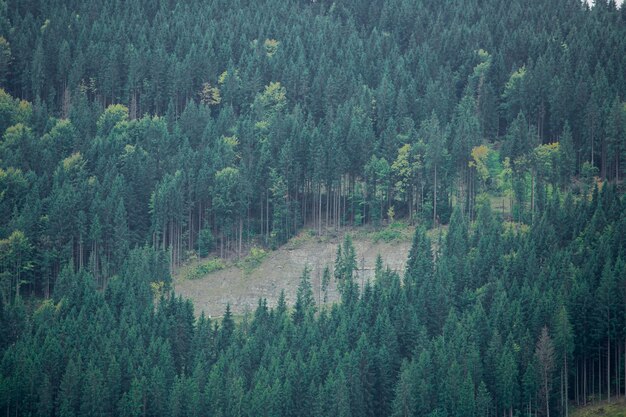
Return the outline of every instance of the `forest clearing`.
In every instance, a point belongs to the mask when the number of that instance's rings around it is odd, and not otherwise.
[[[356,281],[361,283],[365,280],[373,281],[376,258],[380,253],[385,266],[399,273],[404,271],[414,228],[403,224],[403,230],[406,235],[388,242],[381,240],[374,242],[374,233],[359,233],[359,230],[348,229],[327,238],[320,239],[305,230],[278,249],[267,253],[258,266],[248,271],[232,262],[225,268],[205,275],[198,279],[187,279],[188,269],[197,268],[199,260],[184,266],[175,274],[173,286],[177,293],[192,300],[197,314],[203,311],[208,315],[215,317],[222,316],[228,302],[234,314],[240,315],[253,312],[260,298],[266,298],[270,307],[275,307],[281,290],[285,291],[287,303],[293,306],[302,272],[307,264],[311,269],[311,282],[317,304],[325,298],[321,283],[324,267],[333,268],[338,243],[342,242],[345,233],[357,234],[353,239],[357,257]],[[340,297],[335,282],[331,281],[328,287],[327,301],[331,303],[338,301]]]

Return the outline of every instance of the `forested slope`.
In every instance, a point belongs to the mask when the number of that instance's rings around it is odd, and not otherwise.
[[[532,413],[566,415],[566,400],[575,405],[625,394],[626,332],[625,201],[608,185],[590,201],[553,198],[531,227],[499,222],[483,203],[472,226],[458,209],[453,212],[449,231],[434,254],[423,228],[416,232],[403,279],[378,264],[375,282],[369,282],[361,292],[353,276],[357,260],[349,238],[339,247],[333,274],[342,292],[342,302],[329,309],[317,310],[308,272],[303,274],[293,310],[282,301],[271,311],[262,299],[253,315],[236,326],[229,309],[220,324],[202,317],[195,322],[191,302],[163,294],[157,281],[166,279],[167,265],[155,270],[150,248],[132,253],[119,277],[111,279],[105,291],[97,291],[92,276],[85,272],[62,271],[54,296],[29,315],[20,301],[4,312],[0,319],[4,352],[0,369],[0,405],[9,415],[82,416],[106,415],[135,416],[265,415],[278,416],[496,416]]]
[[[366,223],[378,224],[401,216],[422,224],[447,223],[454,204],[473,220],[477,195],[486,191],[512,201],[514,221],[530,223],[546,196],[557,188],[586,193],[592,189],[594,177],[619,182],[624,173],[626,118],[626,9],[601,1],[591,9],[577,0],[541,1],[531,6],[522,1],[478,0],[447,3],[425,0],[315,2],[295,1],[38,1],[8,0],[0,3],[0,84],[8,94],[0,96],[0,190],[0,240],[21,255],[22,269],[12,271],[13,280],[28,284],[29,292],[48,295],[61,268],[69,262],[78,270],[87,268],[101,286],[120,269],[129,248],[147,245],[168,252],[174,269],[194,250],[204,255],[214,248],[219,256],[237,256],[251,244],[274,246],[282,244],[304,224],[322,234],[326,229]]]
[[[626,158],[626,8],[600,0],[591,8],[576,0],[524,2],[520,0],[248,1],[148,1],[0,0],[0,405],[7,415],[76,416],[197,416],[201,415],[440,416],[567,415],[567,406],[615,396],[626,391],[626,206],[622,187]],[[312,297],[309,271],[305,270],[293,308],[283,300],[272,310],[262,299],[254,315],[237,326],[228,310],[220,323],[194,318],[192,304],[171,294],[171,272],[192,256],[237,257],[253,246],[277,247],[304,226],[319,236],[347,225],[377,227],[401,217],[418,227],[403,277],[378,265],[375,279],[362,290],[354,281],[356,258],[349,237],[339,249],[331,276],[341,290],[341,303],[320,311]],[[494,197],[511,207],[502,217],[491,211]],[[424,231],[432,225],[448,231],[432,243]]]

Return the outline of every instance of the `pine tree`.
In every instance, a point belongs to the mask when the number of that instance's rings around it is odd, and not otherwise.
[[[417,227],[415,231],[411,247],[409,251],[404,278],[409,293],[418,289],[421,282],[428,282],[433,273],[433,264],[432,247],[431,242],[426,233],[426,230],[422,227]]]
[[[82,361],[80,357],[75,360],[72,358],[69,359],[66,369],[61,381],[59,389],[60,389],[58,400],[58,408],[60,416],[74,416],[78,414],[81,403],[82,403],[81,394],[83,383],[83,376],[81,371]],[[85,402],[90,401],[87,398]]]
[[[315,303],[310,278],[310,268],[306,265],[305,267],[297,290],[296,301],[294,308],[293,318],[294,324],[299,325],[303,324],[309,319],[311,319],[315,311]]]
[[[394,417],[409,417],[415,415],[417,406],[416,405],[416,400],[414,394],[415,390],[414,383],[414,375],[412,371],[412,364],[406,361],[403,361],[400,375],[395,390],[395,395],[392,408]]]
[[[219,350],[223,350],[227,349],[232,342],[234,334],[235,326],[230,307],[230,304],[227,304],[225,312],[221,323],[221,327],[219,332],[218,347]]]
[[[113,222],[114,234],[113,262],[114,266],[114,271],[119,271],[122,269],[123,263],[129,252],[129,232],[127,222],[127,214],[123,199],[120,199],[117,205]]]

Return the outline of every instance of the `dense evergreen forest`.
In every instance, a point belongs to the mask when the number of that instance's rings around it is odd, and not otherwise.
[[[626,394],[626,204],[622,186],[626,168],[626,7],[600,0],[592,8],[578,0],[524,1],[350,0],[206,0],[0,0],[0,410],[8,416],[196,416],[205,415],[460,416],[567,415],[568,406]],[[314,305],[308,269],[304,271],[294,307],[283,298],[271,309],[263,299],[254,314],[236,325],[228,309],[222,320],[194,319],[193,306],[171,292],[171,273],[192,256],[238,257],[255,245],[275,249],[304,227],[319,235],[350,226],[382,227],[398,218],[418,227],[403,277],[378,265],[375,281],[357,286],[356,256],[349,238],[339,247],[332,275],[341,289],[342,302],[329,308]]]
[[[568,406],[626,395],[626,201],[607,185],[592,200],[552,197],[532,226],[502,225],[487,204],[480,203],[476,221],[470,225],[460,209],[454,209],[447,234],[432,243],[422,227],[417,229],[403,279],[378,263],[375,280],[359,290],[354,249],[349,238],[338,248],[333,277],[339,281],[343,300],[329,308],[317,309],[308,271],[303,272],[294,308],[287,307],[283,296],[272,310],[263,299],[254,313],[236,326],[229,309],[219,323],[202,316],[195,321],[192,303],[162,292],[169,270],[151,248],[133,250],[121,272],[101,292],[86,268],[77,273],[66,267],[59,276],[53,296],[29,315],[20,298],[0,316],[3,355],[0,370],[0,405],[5,415],[80,416],[456,416],[567,415]]]

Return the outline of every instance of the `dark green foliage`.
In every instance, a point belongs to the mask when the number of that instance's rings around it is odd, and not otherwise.
[[[511,193],[512,219],[530,223],[557,187],[587,194],[593,187],[594,176],[618,182],[625,172],[626,97],[624,7],[584,7],[573,1],[542,2],[529,9],[525,2],[472,1],[460,7],[389,0],[376,5],[351,0],[340,4],[268,0],[255,7],[198,0],[158,3],[138,0],[114,6],[92,2],[59,1],[43,4],[10,0],[0,11],[0,176],[0,239],[19,228],[35,247],[34,267],[44,278],[32,281],[34,291],[47,295],[64,264],[72,262],[76,270],[88,269],[101,287],[123,267],[124,252],[147,243],[168,252],[174,269],[195,249],[204,257],[214,246],[222,257],[241,256],[252,241],[272,247],[282,244],[306,224],[320,234],[331,228],[366,223],[380,225],[399,217],[434,225],[448,223],[455,201],[470,220],[475,218],[482,181],[492,191]],[[473,149],[483,144],[493,151],[489,160],[505,167],[481,179],[470,164]],[[538,147],[559,141],[548,159],[539,158]],[[257,22],[270,22],[261,34]],[[42,205],[25,204],[27,195]],[[213,234],[213,245],[207,244],[207,230]]]
[[[623,242],[612,236],[624,221],[623,200],[607,188],[594,194],[599,201],[576,203],[590,213],[577,236],[546,246],[539,236],[561,219],[562,204],[557,202],[559,210],[547,210],[528,231],[505,231],[486,206],[481,207],[477,222],[467,225],[461,211],[456,209],[441,250],[434,251],[424,229],[417,228],[402,285],[398,274],[377,265],[376,281],[358,289],[355,250],[348,236],[338,248],[335,277],[342,281],[343,303],[316,311],[309,270],[303,271],[292,315],[283,294],[273,310],[261,299],[253,316],[236,325],[229,305],[220,321],[212,322],[203,315],[195,320],[191,303],[173,294],[164,295],[157,282],[169,283],[167,256],[148,248],[131,251],[118,277],[110,280],[104,293],[97,290],[92,275],[66,267],[59,277],[53,298],[29,314],[19,300],[1,308],[2,351],[0,405],[12,414],[67,415],[187,415],[246,415],[257,413],[300,415],[493,415],[542,411],[565,416],[567,400],[576,401],[576,391],[600,395],[616,395],[623,373],[620,367],[600,366],[600,380],[582,372],[596,361],[598,345],[613,355],[623,341]],[[455,272],[460,258],[466,261],[464,286],[460,287]],[[490,263],[487,277],[471,277],[471,271],[485,271],[484,261]],[[568,271],[565,279],[556,278],[561,271]]]
[[[358,285],[355,281],[355,276],[357,267],[356,254],[350,235],[347,233],[344,239],[343,246],[340,244],[337,249],[334,271],[334,276],[338,283],[338,285],[342,295],[342,301],[347,305],[351,305],[355,302],[358,295]]]
[[[315,309],[314,297],[310,280],[310,270],[307,265],[304,270],[298,287],[294,309],[293,318],[294,324],[300,325],[306,320],[312,319]]]
[[[626,166],[626,43],[625,8],[603,1],[591,8],[573,0],[528,2],[492,0],[448,4],[430,1],[277,1],[246,2],[133,0],[124,2],[8,0],[0,5],[0,257],[0,409],[7,415],[96,416],[303,415],[493,416],[567,412],[567,403],[618,395],[626,385],[623,364],[626,258],[626,203],[620,193]],[[194,319],[192,304],[170,293],[171,274],[189,255],[243,256],[251,246],[279,247],[305,225],[319,235],[350,225],[385,225],[401,216],[418,225],[403,278],[377,261],[375,282],[363,282],[349,234],[338,248],[335,266],[323,273],[324,298],[334,274],[343,302],[328,309],[315,305],[308,269],[303,272],[293,311],[283,293],[273,310],[262,300],[253,316],[237,326],[229,305],[222,320]],[[543,328],[554,339],[553,373],[535,352]],[[502,219],[495,209],[484,191],[502,194]],[[472,150],[487,152],[488,170],[479,171]],[[423,227],[433,225],[440,234],[434,246]]]
[[[198,237],[198,252],[199,256],[204,257],[208,256],[209,252],[212,250],[214,241],[212,233],[210,229],[205,228],[200,230]]]
[[[432,244],[425,231],[422,227],[418,227],[415,232],[411,248],[409,252],[406,268],[404,275],[404,284],[410,301],[413,302],[417,301],[418,294],[426,287],[427,283],[432,282],[434,273],[433,266],[433,259]]]

